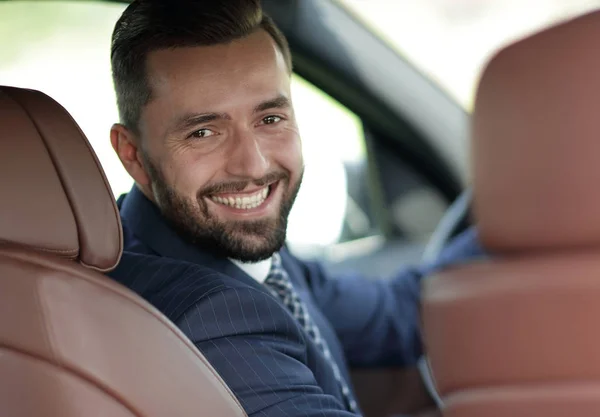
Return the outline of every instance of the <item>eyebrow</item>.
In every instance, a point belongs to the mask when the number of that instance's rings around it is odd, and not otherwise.
[[[231,116],[226,113],[221,113],[211,112],[209,113],[203,113],[199,114],[193,113],[188,113],[177,120],[170,132],[180,132],[194,127],[203,124],[219,120],[231,120]],[[255,106],[253,110],[254,114],[262,112],[271,109],[281,109],[290,107],[290,101],[287,97],[280,95],[275,98],[264,101]]]
[[[270,100],[265,101],[259,104],[254,108],[253,112],[256,113],[271,109],[277,109],[286,108],[290,106],[290,101],[286,96],[280,95],[275,98]]]
[[[178,120],[173,126],[172,132],[178,132],[186,130],[202,124],[207,123],[218,120],[230,120],[231,118],[228,114],[224,113],[209,113],[197,114],[193,113],[191,114],[187,114],[178,119]]]

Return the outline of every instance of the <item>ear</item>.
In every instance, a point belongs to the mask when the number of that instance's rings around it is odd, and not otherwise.
[[[143,165],[141,155],[141,149],[139,146],[139,138],[132,132],[123,125],[119,124],[115,124],[111,127],[110,136],[112,146],[122,163],[124,167],[137,184],[143,188],[150,188],[150,179]]]

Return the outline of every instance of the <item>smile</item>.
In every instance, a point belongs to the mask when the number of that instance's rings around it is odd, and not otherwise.
[[[241,210],[248,210],[256,208],[262,205],[268,197],[270,186],[266,186],[263,188],[250,194],[247,193],[243,194],[239,193],[223,195],[216,195],[210,196],[211,200],[219,204],[229,207]]]

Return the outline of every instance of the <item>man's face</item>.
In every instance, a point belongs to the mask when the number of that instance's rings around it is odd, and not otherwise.
[[[169,49],[153,52],[148,56],[147,71],[152,93],[152,101],[143,109],[140,121],[140,132],[144,165],[150,181],[149,193],[165,217],[188,240],[220,255],[246,261],[255,261],[267,258],[284,244],[288,215],[299,188],[303,172],[301,145],[290,97],[290,75],[282,54],[270,36],[261,30],[246,38],[223,45]]]

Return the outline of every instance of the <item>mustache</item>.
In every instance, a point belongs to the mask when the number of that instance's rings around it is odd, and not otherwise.
[[[247,188],[248,185],[252,184],[258,187],[262,187],[275,182],[289,179],[289,174],[282,172],[274,172],[268,174],[261,178],[256,180],[235,181],[212,184],[203,188],[196,193],[198,198],[205,196],[224,193],[233,193],[240,192]]]

